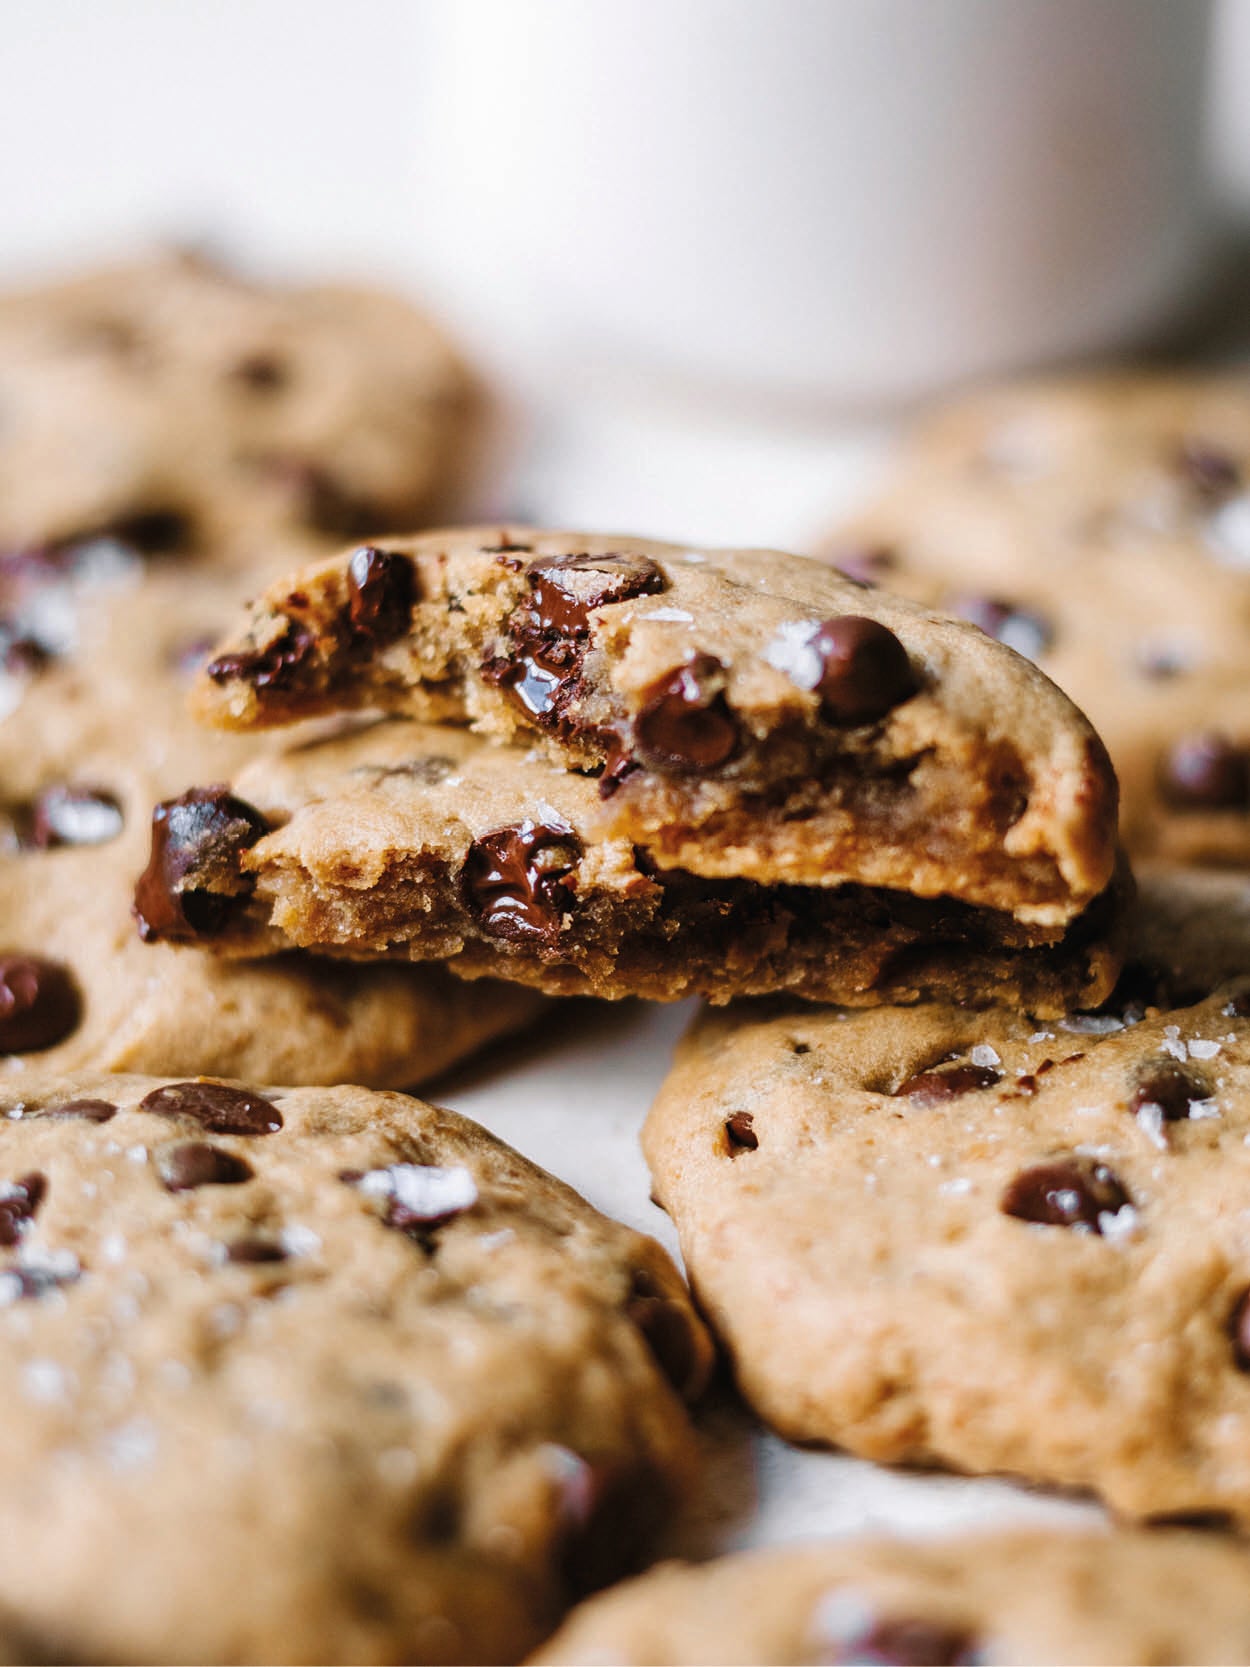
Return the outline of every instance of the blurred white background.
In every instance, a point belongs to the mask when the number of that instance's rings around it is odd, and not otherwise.
[[[22,277],[162,239],[205,244],[275,273],[337,271],[426,293],[521,396],[527,419],[517,478],[503,487],[504,502],[549,518],[614,524],[693,538],[799,542],[861,482],[880,427],[772,402],[766,386],[753,406],[728,365],[725,399],[714,381],[679,389],[654,373],[689,344],[693,364],[702,313],[747,300],[786,259],[802,195],[776,156],[750,189],[765,206],[775,177],[778,215],[736,298],[724,259],[703,309],[680,282],[678,236],[660,248],[622,238],[608,261],[602,247],[622,181],[609,178],[615,132],[626,155],[642,129],[659,124],[654,185],[630,198],[626,224],[666,224],[646,211],[666,189],[663,136],[688,83],[691,123],[717,120],[684,24],[758,19],[761,41],[780,18],[815,20],[863,0],[733,0],[273,0],[6,0],[0,15],[0,280]],[[1183,53],[1204,0],[942,0],[962,14],[968,41],[979,42],[978,18],[1053,14],[1060,44],[1083,16],[1094,21],[1072,55],[1071,76],[1099,112],[1150,107],[1150,83]],[[1218,0],[1202,126],[1210,203],[1223,229],[1250,222],[1250,0]],[[875,306],[833,306],[851,344],[870,338],[875,318],[888,344],[899,336],[884,297],[929,319],[906,353],[944,348],[935,365],[978,367],[968,331],[993,333],[993,304],[945,320],[907,243],[880,237],[883,205],[872,200],[846,237],[900,250]],[[906,78],[881,74],[881,97],[861,99],[848,144],[863,146],[866,200],[879,182],[918,182],[930,243],[954,293],[962,247],[973,275],[984,269],[984,243],[957,224],[953,249],[940,247],[945,207],[925,146],[872,172],[864,114],[903,98],[918,73],[914,43]],[[802,70],[801,54],[761,53],[758,73],[741,48],[720,67],[736,75],[735,169],[787,115],[775,87]],[[986,86],[998,60],[983,53],[932,132],[961,131],[958,178],[977,165],[976,126],[959,120],[970,98],[995,116],[1020,103],[1020,86]],[[634,378],[609,375],[592,350],[596,285],[604,295],[603,336],[629,337],[621,309],[637,291],[657,354],[640,353]],[[1159,284],[1197,295],[1198,209],[1189,183],[1189,260],[1171,263],[1136,308],[1156,311]],[[1015,206],[1021,244],[1042,273],[1054,219],[1022,188]],[[560,54],[573,23],[599,43],[604,92]],[[1084,206],[1091,242],[1122,208],[1133,183]],[[937,0],[875,0],[899,30],[933,15]],[[1080,311],[1085,289],[1068,281],[1043,297],[1070,318]],[[1069,158],[1073,192],[1098,161],[1088,146]],[[753,88],[766,93],[774,80],[770,120],[751,129]],[[545,155],[557,184],[555,208],[531,174]],[[665,283],[671,267],[674,319],[663,341]],[[672,85],[665,81],[661,26],[672,36]],[[631,69],[631,30],[653,30]],[[1133,20],[1117,58],[1116,15]],[[900,391],[897,362],[881,382],[885,394]],[[881,356],[861,362],[871,389]],[[847,96],[835,86],[827,102],[835,114]],[[819,82],[806,97],[820,110]]]

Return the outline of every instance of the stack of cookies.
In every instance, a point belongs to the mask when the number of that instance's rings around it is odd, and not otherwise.
[[[1218,696],[1250,591],[1234,557],[1250,395],[1043,392],[1010,421],[966,413],[920,444],[903,485],[819,560],[495,526],[412,534],[457,503],[483,432],[483,395],[444,338],[401,303],[345,290],[277,292],[177,259],[0,302],[3,660],[0,1014],[0,1384],[9,1413],[0,1440],[0,1658],[22,1661],[619,1661],[1250,1660],[1250,1556],[1229,1532],[1250,1523],[1250,887],[1226,875],[1146,866],[1136,898],[1127,858],[1250,858],[1250,737]],[[577,1599],[645,1565],[702,1486],[695,1416],[718,1347],[752,1412],[790,1441],[1094,1492],[1135,1527],[812,1545],[643,1575],[566,1616]],[[572,996],[706,999],[643,1131],[656,1196],[674,1219],[697,1304],[667,1255],[464,1118],[399,1093]],[[1092,596],[1124,596],[1084,688],[1061,656],[1098,618],[1049,594],[1058,561]],[[1148,722],[1122,660],[1176,693],[1174,724]]]

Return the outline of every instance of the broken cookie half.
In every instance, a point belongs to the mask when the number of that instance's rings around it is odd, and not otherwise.
[[[1010,913],[878,887],[774,885],[659,867],[631,840],[599,830],[597,784],[529,748],[493,743],[468,729],[383,718],[255,762],[230,785],[198,787],[156,808],[150,862],[135,891],[142,935],[255,957],[297,947],[325,955],[444,963],[463,977],[498,976],[551,993],[673,1000],[696,993],[721,1003],[737,995],[782,993],[858,1006],[945,996],[979,1006],[993,1001],[1052,1015],[1102,1000],[1118,972],[1117,929],[1128,884],[1122,875],[1075,920],[1051,926],[1020,921]]]
[[[1077,708],[1033,666],[974,628],[863,587],[812,561],[771,551],[697,551],[632,539],[543,532],[462,529],[349,550],[273,586],[209,663],[196,693],[199,714],[227,728],[265,728],[319,713],[366,709],[470,726],[495,741],[536,743],[562,770],[597,778],[586,808],[597,835],[639,844],[655,868],[770,886],[830,888],[851,884],[972,905],[1038,926],[1065,927],[1106,891],[1116,866],[1116,782],[1103,745]]]

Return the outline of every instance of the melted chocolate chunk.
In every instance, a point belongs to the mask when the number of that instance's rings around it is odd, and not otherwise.
[[[1032,1223],[1070,1228],[1098,1235],[1102,1233],[1101,1217],[1115,1214],[1132,1200],[1114,1172],[1104,1163],[1079,1155],[1028,1168],[1015,1176],[1004,1192],[1000,1205],[1004,1214]]]
[[[1173,1059],[1167,1058],[1149,1063],[1141,1073],[1129,1101],[1129,1110],[1135,1115],[1148,1105],[1158,1106],[1164,1121],[1176,1121],[1189,1117],[1191,1102],[1199,1102],[1209,1098],[1209,1089],[1205,1081]]]
[[[1234,1307],[1228,1323],[1228,1331],[1232,1340],[1234,1361],[1239,1371],[1250,1372],[1250,1290],[1246,1290],[1238,1299]]]
[[[684,774],[712,771],[726,764],[739,749],[739,728],[724,694],[725,668],[714,656],[699,654],[652,685],[645,695],[634,724],[637,751],[646,764],[659,771]]]
[[[262,1136],[276,1132],[284,1126],[282,1116],[273,1104],[253,1092],[212,1081],[187,1081],[167,1085],[151,1092],[140,1102],[138,1110],[161,1116],[191,1118],[211,1133],[241,1136]]]
[[[68,784],[47,789],[31,802],[29,809],[25,843],[36,849],[49,849],[62,846],[95,845],[106,843],[121,834],[124,823],[122,808],[117,799],[105,790],[89,786]]]
[[[1244,810],[1250,806],[1250,759],[1245,750],[1218,733],[1211,732],[1183,737],[1174,744],[1161,768],[1161,789],[1167,801],[1178,810]]]
[[[81,1000],[77,986],[69,970],[61,964],[41,957],[11,952],[0,954],[0,1052],[21,1053],[36,1051],[53,1046],[76,1028],[81,1018]]]
[[[669,583],[659,566],[644,554],[612,554],[600,556],[576,555],[542,558],[531,563],[526,571],[533,596],[532,613],[539,632],[578,636],[588,633],[591,613],[603,606],[664,591]]]
[[[557,733],[578,734],[579,726],[568,718],[567,707],[578,690],[590,632],[590,615],[597,607],[666,589],[667,581],[655,562],[641,555],[607,553],[603,556],[573,555],[537,559],[525,569],[531,595],[512,612],[506,624],[506,650],[486,658],[483,674],[505,689],[528,718]]]
[[[416,594],[416,573],[411,559],[407,555],[364,545],[352,555],[348,570],[348,618],[353,635],[373,645],[387,644],[407,631]]]
[[[936,1621],[913,1617],[893,1617],[878,1620],[852,1637],[837,1640],[833,1654],[823,1658],[833,1663],[859,1667],[973,1667],[981,1659],[975,1634],[963,1628]]]
[[[17,1244],[37,1212],[46,1194],[48,1181],[41,1172],[33,1171],[5,1188],[0,1200],[0,1246],[9,1247]]]
[[[250,882],[241,873],[240,856],[269,830],[265,819],[252,806],[230,794],[224,785],[186,791],[181,797],[158,804],[153,813],[150,861],[136,884],[133,911],[142,940],[189,941],[214,934],[224,926],[233,902],[250,891]]]
[[[853,726],[874,721],[915,694],[917,686],[905,648],[892,631],[875,621],[861,616],[847,615],[825,621],[811,637],[809,646],[819,658],[821,669],[816,687],[826,717],[839,725]]]
[[[116,1114],[118,1108],[111,1102],[101,1099],[85,1098],[64,1102],[58,1105],[41,1108],[37,1115],[43,1118],[58,1120],[63,1119],[81,1119],[99,1124],[111,1120]]]
[[[731,1114],[725,1121],[724,1128],[731,1156],[736,1156],[741,1150],[752,1151],[758,1149],[759,1138],[753,1127],[753,1115],[745,1111],[739,1111]]]
[[[483,930],[492,936],[515,941],[555,940],[561,931],[563,915],[574,905],[573,891],[563,882],[576,869],[582,853],[582,843],[572,828],[526,822],[496,831],[473,842],[465,858],[461,876],[464,899]]]
[[[1221,448],[1199,439],[1190,439],[1183,444],[1180,454],[1181,467],[1191,483],[1203,496],[1215,498],[1223,497],[1236,491],[1241,482],[1241,470],[1235,458]]]
[[[629,1318],[642,1334],[664,1375],[683,1398],[692,1397],[701,1386],[702,1364],[688,1315],[683,1305],[667,1295],[646,1271],[636,1270],[626,1311]]]
[[[297,675],[314,653],[314,639],[310,630],[298,620],[288,619],[287,625],[280,635],[264,649],[240,651],[216,657],[204,668],[207,676],[217,682],[241,680],[251,683],[255,688],[280,690],[289,687],[296,681]]]
[[[965,1063],[942,1069],[932,1069],[915,1074],[902,1083],[895,1092],[895,1097],[905,1096],[922,1106],[934,1105],[957,1097],[965,1093],[989,1088],[1002,1080],[1002,1073],[991,1067]]]
[[[163,1185],[171,1192],[190,1190],[206,1185],[236,1185],[248,1181],[253,1175],[252,1169],[245,1161],[234,1154],[205,1142],[184,1142],[165,1149],[158,1155],[156,1167]]]
[[[951,614],[976,626],[986,634],[1035,662],[1053,644],[1054,632],[1051,623],[1034,611],[1004,600],[976,595],[962,595],[949,600],[945,606]]]

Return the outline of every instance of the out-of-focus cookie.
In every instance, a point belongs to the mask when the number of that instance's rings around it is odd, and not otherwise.
[[[516,985],[492,990],[488,1000],[434,967],[347,967],[299,954],[230,967],[198,953],[141,943],[131,909],[135,881],[147,861],[151,804],[195,781],[225,781],[259,749],[255,740],[206,732],[185,712],[189,677],[236,598],[237,584],[205,566],[145,569],[140,556],[114,541],[98,541],[60,562],[21,567],[22,623],[0,682],[0,1062],[0,1070],[101,1068],[237,1075],[292,1083],[354,1081],[377,1087],[410,1087],[533,1017],[540,998]]]
[[[544,1663],[613,1664],[618,1667],[699,1667],[703,1664],[872,1664],[923,1667],[964,1664],[1138,1664],[1147,1662],[1244,1663],[1250,1660],[1250,1557],[1241,1545],[1189,1532],[1051,1533],[1019,1531],[925,1543],[886,1540],[799,1545],[734,1556],[696,1567],[669,1564],[585,1603],[531,1660]]]
[[[412,1100],[350,1088],[295,1090],[129,1076],[82,1075],[0,1087],[0,1391],[3,1395],[0,1602],[52,1659],[88,1661],[509,1662],[542,1639],[571,1597],[629,1567],[691,1480],[694,1441],[681,1401],[705,1379],[710,1349],[676,1272],[658,1245],[602,1217],[574,1193],[467,1120]]]
[[[692,1282],[754,1408],[790,1439],[826,1441],[879,1461],[931,1463],[1095,1490],[1122,1512],[1141,1517],[1211,1512],[1250,1524],[1250,955],[1246,882],[1205,876],[1147,883],[1141,908],[1148,922],[1162,887],[1161,924],[1139,929],[1140,952],[1106,1009],[1044,1025],[1013,1011],[973,1013],[950,1004],[854,1012],[771,1003],[745,1004],[703,1017],[684,1041],[643,1136],[657,1197],[674,1219]],[[1184,932],[1185,895],[1197,896],[1212,935]]]
[[[483,417],[482,392],[456,351],[429,319],[398,297],[347,286],[280,287],[249,282],[204,259],[169,255],[0,297],[0,402],[6,416],[0,442],[0,551],[45,550],[111,530],[153,551],[229,550],[254,537],[304,535],[315,541],[427,524],[453,507],[476,457]]]
[[[494,738],[540,741],[561,766],[598,774],[603,830],[643,845],[658,866],[769,884],[885,886],[925,897],[946,896],[1043,924],[1067,923],[1108,886],[1116,863],[1116,785],[1102,745],[1072,704],[1032,668],[973,629],[852,584],[814,562],[772,551],[693,551],[629,538],[472,529],[351,549],[270,588],[206,668],[196,693],[202,715],[229,728],[258,728],[324,712],[372,706],[430,721],[467,720]]]
[[[1250,383],[1243,377],[1142,375],[1015,385],[955,402],[924,423],[874,503],[825,543],[823,554],[853,576],[969,620],[1036,663],[1086,712],[1107,744],[1122,785],[1122,835],[1132,856],[1242,865],[1250,862],[1250,691],[1244,672],[1250,643]]]
[[[596,833],[597,785],[533,751],[492,742],[469,730],[390,718],[261,757],[225,787],[196,788],[156,807],[150,861],[136,888],[136,909],[148,938],[198,942],[230,954],[257,955],[295,947],[354,958],[441,961],[462,977],[502,976],[548,992],[671,1000],[700,993],[721,1004],[737,995],[782,992],[858,1005],[932,997],[1019,1005],[1056,1014],[1107,995],[1118,971],[1122,882],[1066,927],[1031,926],[997,911],[866,887],[769,886],[657,868],[630,840]]]

